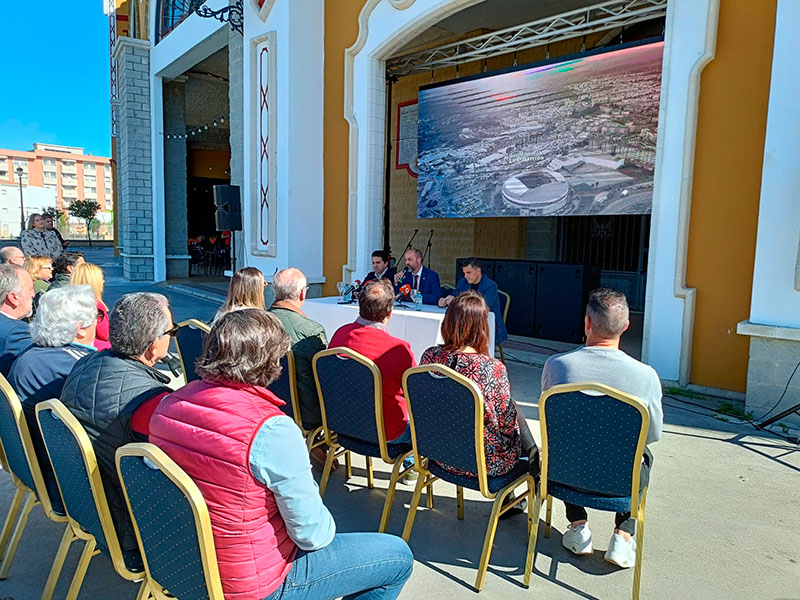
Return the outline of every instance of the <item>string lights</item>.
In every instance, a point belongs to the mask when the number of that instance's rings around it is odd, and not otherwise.
[[[206,124],[189,129],[184,133],[173,134],[173,133],[165,134],[166,139],[170,140],[175,139],[189,139],[190,137],[194,137],[208,130],[212,127],[217,127],[221,124],[225,124],[225,116],[219,117]]]

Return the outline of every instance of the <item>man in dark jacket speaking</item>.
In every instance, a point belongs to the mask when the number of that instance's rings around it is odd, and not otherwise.
[[[137,543],[115,466],[115,450],[129,442],[145,441],[149,417],[162,397],[171,390],[165,385],[171,380],[155,369],[154,365],[168,353],[171,338],[177,330],[173,322],[168,299],[162,295],[151,293],[131,293],[123,296],[118,300],[109,316],[111,349],[88,355],[75,364],[63,387],[61,401],[83,425],[92,441],[114,524],[129,568],[141,568],[141,559],[138,555]]]

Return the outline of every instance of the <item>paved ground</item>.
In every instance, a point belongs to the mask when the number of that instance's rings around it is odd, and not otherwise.
[[[641,598],[662,599],[779,599],[800,598],[800,552],[796,537],[800,528],[800,447],[743,425],[717,419],[701,400],[691,404],[665,397],[665,430],[663,440],[652,447],[655,462],[648,499]],[[547,598],[624,599],[630,595],[632,572],[616,570],[602,560],[613,525],[613,515],[589,512],[595,536],[595,555],[575,558],[559,545],[566,523],[561,505],[555,501],[553,537],[544,539],[542,526],[533,582],[530,591],[521,586],[526,537],[524,517],[513,517],[499,527],[482,598],[511,599]],[[439,482],[435,509],[419,511],[410,543],[417,561],[413,575],[400,597],[441,600],[476,596],[472,586],[491,504],[474,494],[466,493],[466,520],[456,520],[455,487]],[[38,599],[63,529],[50,522],[37,507],[32,514],[9,578],[0,584],[0,598]],[[367,531],[376,529],[388,480],[388,468],[378,466],[375,490],[367,490],[363,458],[354,458],[354,477],[345,484],[342,468],[332,475],[325,501],[336,518],[339,531]],[[136,586],[117,577],[108,560],[99,555],[92,560],[80,598],[125,600],[136,598]],[[540,368],[516,362],[508,364],[512,390],[536,436]],[[218,306],[211,301],[169,291],[177,320],[192,316],[209,319]],[[400,534],[413,488],[399,485],[389,532]],[[107,302],[127,291],[161,287],[119,283],[109,269]],[[80,552],[72,549],[56,597],[63,597]],[[13,491],[10,478],[0,475],[0,509],[8,507]]]

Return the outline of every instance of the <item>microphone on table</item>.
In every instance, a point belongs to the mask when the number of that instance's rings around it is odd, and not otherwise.
[[[405,284],[399,288],[399,292],[396,296],[396,300],[400,300],[403,296],[410,296],[412,290],[410,285],[409,284]]]

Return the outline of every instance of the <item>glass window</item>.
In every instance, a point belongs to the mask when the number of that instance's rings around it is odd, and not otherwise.
[[[86,172],[95,172],[97,166],[93,163],[83,163],[85,173]]]

